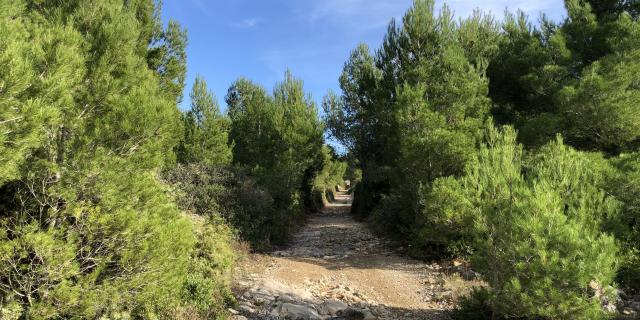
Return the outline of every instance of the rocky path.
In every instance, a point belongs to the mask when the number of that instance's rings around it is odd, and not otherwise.
[[[461,267],[454,264],[443,266],[436,264],[427,264],[400,256],[393,251],[390,245],[372,234],[364,224],[355,221],[348,215],[351,200],[349,195],[341,193],[336,196],[336,203],[330,205],[320,213],[311,217],[310,221],[296,236],[288,249],[267,254],[251,254],[242,261],[237,271],[235,291],[239,304],[237,310],[231,310],[237,319],[441,319],[449,319],[448,314],[457,296],[466,292],[471,285],[477,284],[471,275],[466,282],[457,272]]]

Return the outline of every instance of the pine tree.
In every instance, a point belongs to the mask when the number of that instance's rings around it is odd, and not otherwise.
[[[559,31],[576,58],[573,68],[580,76],[567,82],[562,90],[557,93],[557,102],[559,106],[559,112],[563,118],[563,132],[570,144],[589,150],[600,150],[612,154],[618,154],[624,151],[636,148],[637,142],[640,137],[640,114],[635,106],[639,102],[640,92],[637,87],[639,66],[637,62],[640,51],[640,42],[637,37],[640,33],[640,22],[627,12],[616,8],[625,8],[621,5],[595,3],[596,9],[589,3],[581,3],[574,1],[566,1],[570,17]]]
[[[187,113],[182,116],[185,132],[183,140],[177,148],[178,161],[182,163],[198,163],[215,166],[226,165],[230,163],[231,159],[231,149],[228,144],[228,134],[229,126],[228,121],[221,113],[218,105],[213,94],[208,89],[205,81],[201,76],[197,76],[190,94],[191,102],[191,108]]]
[[[527,164],[522,145],[517,144],[515,131],[507,127],[501,132],[490,127],[486,144],[482,147],[476,160],[467,167],[467,174],[459,180],[459,186],[453,189],[456,201],[447,210],[462,209],[460,222],[470,221],[475,242],[476,251],[473,257],[473,264],[489,284],[489,304],[495,316],[510,317],[565,319],[606,319],[598,299],[593,299],[594,292],[611,284],[615,273],[617,246],[612,236],[602,232],[607,222],[619,213],[619,204],[613,197],[607,196],[599,186],[603,177],[588,157],[564,145],[561,139],[547,145]]]
[[[301,221],[303,214],[303,209],[312,207],[312,199],[313,183],[318,171],[322,169],[323,127],[318,117],[316,107],[310,97],[305,94],[302,81],[295,78],[287,71],[284,81],[275,86],[273,95],[268,95],[263,88],[243,79],[238,80],[229,90],[226,101],[229,107],[229,116],[231,120],[230,139],[234,143],[233,160],[234,164],[248,168],[259,184],[265,187],[274,199],[274,211],[265,213],[274,215],[268,219],[270,235],[268,241],[282,243],[288,236],[293,225]]]
[[[397,169],[391,179],[391,193],[382,210],[385,219],[398,221],[397,232],[410,233],[415,225],[416,214],[421,210],[417,185],[428,190],[432,182],[440,177],[461,175],[467,162],[473,153],[489,110],[488,82],[484,75],[485,61],[483,49],[470,47],[465,38],[471,31],[486,27],[485,22],[477,17],[462,22],[464,28],[454,21],[452,14],[445,5],[439,16],[434,15],[434,3],[430,1],[416,1],[413,8],[408,11],[403,20],[403,26],[397,35],[400,77],[394,82],[398,83],[393,109],[397,123],[397,134],[400,138],[396,161]],[[486,37],[496,37],[491,31],[487,31]],[[414,247],[417,255],[423,248]],[[492,44],[488,42],[484,44],[489,48]]]
[[[540,29],[534,29],[521,14],[517,22],[508,14],[504,27],[505,31],[500,51],[489,68],[489,77],[491,81],[491,97],[497,102],[493,112],[499,123],[514,124],[521,132],[520,138],[527,146],[539,147],[559,133],[564,135],[568,144],[586,150],[600,150],[614,155],[633,148],[638,138],[634,108],[636,88],[632,84],[636,82],[637,67],[634,62],[640,43],[638,39],[639,25],[634,4],[623,1],[589,1],[567,0],[565,4],[569,15],[559,26],[543,18]],[[608,92],[614,92],[609,100]]]
[[[303,81],[294,77],[290,70],[286,70],[284,81],[275,86],[273,95],[276,106],[283,112],[281,133],[287,149],[280,160],[281,172],[291,171],[292,175],[285,184],[296,186],[295,195],[300,197],[302,209],[313,210],[313,184],[318,173],[322,168],[324,158],[322,154],[324,126],[319,120],[317,107],[311,96],[305,93]]]
[[[490,80],[490,96],[495,103],[493,115],[498,124],[512,124],[519,128],[528,120],[537,116],[554,111],[552,100],[553,93],[559,89],[558,79],[566,77],[566,73],[563,68],[548,69],[542,73],[551,56],[543,38],[548,37],[542,32],[535,28],[522,11],[515,14],[507,13],[501,27],[502,31],[499,41],[500,51],[491,59],[487,70],[487,74]],[[543,23],[547,33],[553,33],[554,25],[550,23]],[[567,57],[568,51],[558,50],[557,59],[563,59]],[[556,36],[550,36],[549,42],[550,46],[557,42]],[[535,94],[531,94],[532,90],[537,90]],[[543,74],[547,76],[539,76]]]
[[[434,14],[434,1],[416,1],[403,18],[401,26],[392,21],[382,46],[373,58],[364,44],[354,50],[344,68],[341,78],[342,96],[328,95],[324,102],[327,123],[332,134],[350,148],[358,158],[362,173],[362,180],[356,188],[353,211],[362,218],[376,211],[374,220],[395,232],[409,234],[415,222],[415,217],[421,206],[418,202],[418,186],[423,185],[427,187],[438,177],[462,174],[466,162],[473,153],[489,110],[488,81],[484,75],[488,61],[496,54],[499,35],[491,18],[478,13],[469,19],[457,22],[446,6],[439,16]]]
[[[349,59],[345,64],[340,79],[340,85],[343,93],[341,97],[330,94],[324,98],[323,107],[325,114],[325,121],[332,136],[339,140],[357,156],[360,166],[363,170],[363,178],[356,190],[352,211],[361,217],[365,217],[379,201],[380,193],[387,189],[386,184],[387,177],[380,169],[393,154],[388,148],[396,144],[385,143],[394,136],[395,131],[389,128],[393,125],[392,114],[384,111],[384,106],[377,97],[382,74],[376,65],[367,45],[361,43],[351,54]]]
[[[228,112],[231,122],[229,138],[235,146],[233,152],[233,162],[250,167],[258,165],[271,166],[272,158],[263,155],[277,155],[282,145],[275,141],[279,141],[276,122],[277,113],[274,107],[273,100],[268,94],[265,89],[245,79],[239,79],[230,87],[226,97],[226,102],[228,106]]]
[[[567,141],[573,145],[589,150],[601,150],[610,154],[618,154],[626,150],[632,150],[637,148],[640,141],[640,111],[637,107],[640,102],[640,90],[637,86],[640,80],[640,48],[630,52],[607,56],[595,62],[583,72],[581,79],[574,84],[564,87],[558,94],[558,101],[565,125],[563,131],[567,137]]]
[[[178,102],[182,101],[183,90],[185,85],[186,73],[186,57],[187,33],[176,21],[170,20],[166,30],[156,31],[158,34],[151,39],[151,44],[152,48],[147,52],[147,59],[150,67],[157,72],[160,77],[162,90],[163,91]]]
[[[71,93],[81,82],[83,66],[80,48],[81,37],[75,30],[61,26],[47,28],[24,19],[15,19],[16,16],[24,16],[24,2],[15,3],[3,1],[0,4],[0,78],[2,82],[0,89],[0,186],[9,181],[21,178],[21,170],[33,153],[40,148],[48,149],[55,148],[57,129],[62,123],[63,112],[74,101]]]
[[[134,1],[89,2],[81,1],[35,3],[28,1],[0,1],[0,51],[2,83],[0,93],[2,172],[0,179],[2,198],[0,222],[0,294],[2,301],[19,318],[30,318],[171,317],[170,312],[180,305],[180,291],[195,243],[193,228],[172,202],[156,178],[156,169],[174,160],[172,150],[178,139],[179,115],[174,95],[163,92],[161,74],[148,63],[149,46],[160,25],[154,1]]]

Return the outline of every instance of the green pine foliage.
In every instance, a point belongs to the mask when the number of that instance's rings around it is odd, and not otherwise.
[[[193,308],[202,319],[224,314],[224,292],[228,292],[226,281],[230,267],[230,234],[216,222],[200,226],[186,218],[157,177],[158,169],[174,162],[173,148],[180,139],[178,101],[183,87],[186,35],[175,22],[164,30],[159,19],[159,8],[154,1],[70,1],[62,2],[0,1],[0,158],[0,306],[0,317],[10,319],[97,318],[180,318],[185,311]],[[209,281],[207,292],[194,299],[184,293],[197,273]]]
[[[558,133],[562,133],[568,144],[584,150],[605,152],[614,155],[637,148],[638,132],[637,91],[638,73],[637,52],[640,47],[638,40],[640,24],[632,8],[625,1],[609,1],[605,2],[569,0],[564,3],[568,11],[568,18],[559,25],[543,19],[540,28],[534,28],[524,15],[507,15],[500,44],[503,49],[492,61],[487,73],[491,81],[490,97],[496,102],[494,113],[498,122],[513,124],[522,132],[520,140],[528,146],[537,147],[552,139]]]
[[[637,213],[630,195],[634,194],[633,181],[635,174],[634,165],[621,165],[621,163],[633,163],[633,154],[637,151],[639,138],[638,99],[638,52],[640,45],[638,34],[639,27],[637,5],[626,1],[585,1],[569,0],[564,2],[569,14],[566,20],[557,24],[543,19],[540,28],[534,28],[522,14],[516,19],[508,15],[501,40],[502,50],[491,63],[488,70],[491,85],[489,95],[495,102],[493,113],[499,123],[513,124],[520,132],[519,139],[527,148],[535,149],[552,140],[556,134],[561,133],[566,143],[579,149],[595,152],[611,158],[597,161],[593,166],[603,170],[608,178],[597,186],[622,203],[621,220],[616,223],[610,222],[609,227],[622,246],[623,265],[619,273],[619,283],[627,290],[637,291],[637,242],[633,238],[637,228]]]
[[[356,188],[353,210],[358,217],[368,217],[376,226],[384,226],[391,234],[411,234],[421,207],[418,190],[429,187],[436,178],[461,175],[467,162],[475,152],[485,122],[489,114],[488,81],[485,72],[489,59],[496,54],[498,34],[497,26],[491,17],[478,13],[466,20],[456,21],[446,5],[439,15],[434,12],[435,3],[431,1],[415,1],[414,5],[405,15],[399,28],[391,22],[383,45],[373,58],[364,44],[354,50],[340,77],[343,96],[329,95],[324,100],[326,120],[331,134],[346,145],[357,156],[362,173],[362,180]],[[414,247],[415,255],[424,255],[429,249]]]
[[[381,47],[373,55],[364,44],[355,49],[345,64],[340,80],[342,94],[328,93],[323,102],[328,133],[346,146],[363,175],[356,188],[353,212],[358,218],[367,218],[373,227],[408,244],[410,254],[424,258],[469,257],[488,283],[489,289],[479,291],[459,314],[485,314],[515,318],[574,318],[591,319],[605,317],[588,283],[606,287],[615,279],[625,291],[637,292],[639,280],[637,190],[638,107],[638,64],[639,36],[638,6],[632,1],[565,1],[568,17],[556,23],[543,16],[536,25],[522,12],[508,13],[500,23],[479,11],[466,19],[455,19],[445,5],[438,15],[433,1],[416,0],[401,22],[391,21]],[[517,129],[495,130],[492,121]]]
[[[640,91],[637,86],[640,79],[638,75],[640,71],[640,48],[631,52],[611,55],[596,61],[583,71],[581,79],[574,84],[565,86],[557,95],[560,112],[566,124],[564,131],[566,136],[574,145],[583,146],[587,149],[602,150],[608,153],[617,154],[622,151],[635,149],[640,138],[640,110],[636,107],[640,102]]]
[[[530,146],[537,136],[549,136],[547,132],[541,132],[539,127],[532,133],[533,137],[524,136],[527,122],[533,122],[537,119],[548,121],[545,116],[553,110],[552,92],[559,90],[558,79],[566,76],[565,70],[557,66],[544,66],[550,60],[564,63],[571,55],[553,32],[556,27],[553,23],[546,21],[542,24],[543,30],[535,29],[523,11],[516,14],[507,13],[501,27],[501,31],[498,43],[500,49],[490,62],[487,71],[489,79],[489,94],[494,103],[492,113],[498,124],[513,124],[522,131],[518,138],[527,142]],[[547,46],[555,49],[555,55],[549,55]]]
[[[149,67],[157,72],[160,78],[162,91],[177,102],[181,102],[186,78],[186,58],[187,34],[186,30],[182,29],[178,22],[170,20],[165,30],[154,27],[154,35],[151,40],[151,49],[147,49],[147,58]],[[156,7],[153,18],[155,20],[159,19],[159,7]]]
[[[602,231],[610,219],[615,219],[619,212],[619,202],[607,195],[598,187],[603,177],[587,156],[564,145],[561,139],[548,144],[531,159],[526,159],[521,145],[517,144],[515,131],[508,127],[500,131],[490,128],[487,137],[487,144],[481,148],[476,161],[467,167],[467,174],[459,179],[457,188],[448,188],[451,182],[442,183],[444,193],[453,189],[458,196],[455,202],[461,204],[447,210],[456,210],[463,217],[457,221],[467,221],[474,243],[473,265],[482,273],[490,286],[488,304],[494,314],[511,317],[558,319],[602,319],[607,318],[589,285],[594,282],[605,288],[611,284],[615,275],[617,246],[612,236]]]
[[[21,177],[21,168],[30,158],[31,154],[40,148],[49,148],[55,145],[56,127],[62,125],[62,119],[66,106],[73,104],[73,97],[71,93],[80,84],[83,74],[77,70],[84,70],[80,47],[82,40],[78,32],[69,27],[58,25],[47,27],[37,22],[38,16],[30,17],[25,14],[27,4],[23,2],[4,1],[0,3],[0,80],[0,131],[0,185]],[[46,64],[48,72],[43,72]]]
[[[162,24],[157,0],[73,1],[0,0],[0,319],[222,319],[234,301],[229,282],[235,258],[233,242],[244,239],[259,251],[285,242],[307,212],[317,211],[346,179],[352,181],[354,215],[403,242],[414,256],[431,259],[466,257],[487,283],[462,302],[455,318],[576,319],[606,319],[601,294],[613,293],[616,285],[629,294],[640,293],[640,6],[633,0],[565,0],[568,16],[558,23],[543,17],[533,24],[523,12],[509,13],[500,21],[478,10],[466,19],[457,19],[446,5],[436,13],[434,0],[416,0],[401,21],[392,20],[380,48],[373,50],[361,43],[350,55],[339,79],[341,94],[329,93],[323,100],[323,120],[302,82],[288,71],[270,94],[261,86],[242,78],[232,84],[226,96],[227,112],[223,112],[202,76],[195,78],[189,111],[179,111],[185,84],[187,33],[176,21]],[[346,147],[346,155],[338,155],[325,142],[324,132]]]
[[[194,163],[199,163],[211,166],[219,166],[228,165],[231,161],[231,148],[228,144],[228,139],[229,123],[227,118],[223,116],[217,103],[215,96],[208,89],[205,80],[198,76],[195,80],[190,94],[191,102],[191,109],[182,115],[184,130],[184,136],[177,147],[176,152],[178,158],[178,162],[183,164]]]
[[[636,152],[609,159],[610,164],[612,169],[607,176],[604,189],[611,194],[622,203],[622,210],[617,224],[613,224],[611,229],[622,245],[622,252],[621,265],[618,274],[618,281],[623,287],[627,291],[632,294],[640,294],[640,196],[640,155]]]
[[[287,71],[284,81],[276,85],[272,96],[263,88],[245,79],[241,79],[234,83],[227,94],[226,100],[229,108],[228,113],[231,121],[229,139],[234,144],[233,155],[233,163],[248,170],[259,186],[265,188],[273,199],[273,210],[265,213],[266,225],[259,227],[268,234],[263,245],[282,243],[287,239],[293,227],[302,220],[304,209],[313,209],[313,183],[322,166],[324,158],[322,152],[324,128],[318,117],[316,105],[304,91],[302,81],[294,78],[291,73]]]

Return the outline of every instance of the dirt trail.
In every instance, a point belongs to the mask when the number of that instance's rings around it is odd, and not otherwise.
[[[453,272],[454,266],[442,267],[438,264],[427,264],[400,256],[394,252],[389,244],[372,234],[363,223],[354,221],[349,214],[351,199],[346,193],[337,193],[335,202],[327,207],[320,213],[311,217],[308,224],[297,234],[289,248],[269,254],[251,254],[240,265],[237,275],[235,291],[239,302],[237,319],[320,319],[449,319],[447,310],[452,307],[453,300],[475,282],[469,283]]]

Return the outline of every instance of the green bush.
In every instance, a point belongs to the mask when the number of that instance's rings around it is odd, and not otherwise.
[[[175,285],[186,277],[191,254],[195,243],[192,226],[173,203],[153,174],[129,167],[126,160],[109,157],[97,158],[87,170],[65,172],[62,182],[47,194],[38,195],[43,201],[66,203],[62,210],[44,209],[38,214],[14,198],[0,220],[0,280],[8,291],[3,292],[4,299],[19,301],[24,308],[24,316],[35,318],[92,318],[122,314],[142,317],[161,316],[179,305],[179,289]],[[33,192],[35,185],[26,184],[15,192],[24,195]],[[88,176],[82,172],[92,172]]]
[[[456,308],[452,313],[452,318],[456,320],[492,320],[497,318],[491,309],[490,302],[491,295],[487,288],[478,288],[480,289],[475,289],[467,296],[461,298]],[[516,317],[512,317],[509,319],[519,319]]]
[[[230,290],[231,272],[236,257],[231,244],[235,241],[232,230],[219,218],[212,217],[207,219],[194,219],[196,227],[197,240],[196,247],[192,254],[188,270],[188,274],[182,285],[181,298],[183,308],[193,308],[197,313],[200,319],[212,319],[226,314],[226,309],[234,304],[235,300]]]
[[[0,127],[0,272],[0,318],[41,319],[146,319],[173,318],[184,303],[182,286],[200,254],[197,245],[217,238],[216,254],[204,259],[220,265],[211,270],[228,269],[228,252],[220,249],[230,244],[224,232],[200,237],[196,227],[176,205],[157,176],[158,169],[175,161],[172,151],[180,137],[180,121],[177,105],[184,87],[186,34],[175,21],[163,26],[160,20],[158,3],[151,0],[129,1],[37,1],[0,1]]]
[[[618,276],[618,280],[624,289],[630,293],[640,293],[640,176],[640,153],[634,153],[630,154],[624,154],[609,160],[614,171],[607,178],[605,189],[622,202],[622,210],[617,224],[613,224],[611,229],[621,243],[623,253],[621,261],[621,267]]]
[[[272,196],[265,190],[257,186],[254,180],[250,178],[243,170],[235,168],[228,168],[198,164],[180,165],[164,172],[163,177],[170,184],[174,186],[174,197],[183,210],[208,219],[223,219],[234,228],[242,239],[250,242],[255,250],[268,248],[272,242],[271,233],[273,229],[273,224],[276,220]]]
[[[424,187],[420,188],[420,205],[422,209],[420,213],[416,218],[416,224],[412,230],[411,242],[413,255],[426,258],[455,257],[469,257],[473,252],[473,245],[472,230],[474,222],[474,216],[467,214],[472,208],[472,204],[465,196],[465,191],[460,181],[452,177],[435,179],[431,188]]]
[[[233,154],[233,164],[245,170],[258,186],[267,190],[273,200],[273,207],[259,220],[265,220],[269,228],[262,228],[268,243],[282,244],[288,240],[294,227],[304,221],[305,211],[313,209],[313,183],[322,166],[323,126],[318,117],[316,105],[304,91],[303,83],[287,71],[284,80],[276,85],[272,95],[268,94],[264,88],[245,79],[238,80],[230,88],[226,97],[230,121],[229,139],[234,143]],[[259,222],[248,220],[243,223],[254,224],[254,229],[260,228]]]
[[[471,220],[474,251],[472,262],[490,286],[488,302],[493,313],[513,317],[560,319],[601,319],[606,317],[589,284],[596,283],[604,289],[612,283],[615,274],[618,248],[612,236],[602,232],[610,219],[615,219],[619,212],[620,204],[597,187],[604,177],[594,167],[590,157],[565,146],[560,139],[547,145],[532,157],[528,167],[523,159],[522,147],[516,143],[516,135],[513,129],[507,127],[501,132],[490,128],[486,145],[481,148],[477,161],[467,167],[467,174],[459,179],[461,187],[455,192],[463,194],[462,206],[444,207],[448,209],[463,210],[460,214]],[[444,191],[455,182],[441,184]]]

